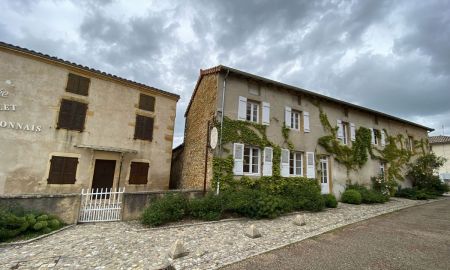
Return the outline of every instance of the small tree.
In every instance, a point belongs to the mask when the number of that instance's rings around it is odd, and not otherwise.
[[[446,160],[445,158],[436,156],[433,152],[425,155],[418,158],[415,163],[410,166],[408,174],[408,177],[411,178],[413,186],[419,189],[423,189],[440,195],[448,191],[448,186],[440,181],[439,177],[437,174],[438,169],[443,166]]]

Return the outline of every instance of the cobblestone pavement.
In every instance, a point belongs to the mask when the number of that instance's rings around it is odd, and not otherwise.
[[[156,269],[161,268],[170,263],[177,269],[211,269],[226,265],[270,250],[302,240],[345,225],[404,208],[425,203],[420,201],[413,201],[405,199],[394,198],[386,204],[372,205],[358,205],[339,204],[338,209],[330,209],[317,213],[304,213],[307,225],[303,226],[297,226],[293,224],[294,215],[288,215],[272,220],[251,220],[243,219],[231,221],[198,224],[194,226],[183,226],[152,229],[146,229],[135,222],[116,222],[79,225],[42,239],[23,245],[0,248],[0,269]],[[189,252],[188,256],[169,261],[167,254],[170,247],[178,238],[183,240]],[[244,236],[244,230],[253,224],[260,230],[262,237],[253,239]]]

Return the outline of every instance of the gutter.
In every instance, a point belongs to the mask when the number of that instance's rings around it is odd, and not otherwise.
[[[222,94],[221,115],[220,135],[219,142],[219,156],[222,157],[222,135],[223,131],[224,111],[225,96],[226,86],[226,80],[228,76],[230,71],[228,69],[226,74],[224,78]],[[222,167],[220,163],[219,170],[219,177],[217,180],[217,186],[216,195],[219,195],[220,189],[220,178]]]

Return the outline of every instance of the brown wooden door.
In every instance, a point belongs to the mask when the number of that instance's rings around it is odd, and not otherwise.
[[[97,159],[95,162],[94,174],[92,184],[92,189],[102,188],[105,189],[105,188],[109,189],[113,187],[113,183],[115,170],[116,162],[115,160],[105,160]]]

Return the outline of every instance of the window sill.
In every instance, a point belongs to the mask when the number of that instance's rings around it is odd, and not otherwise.
[[[262,174],[258,173],[244,173],[243,176],[259,176]]]

